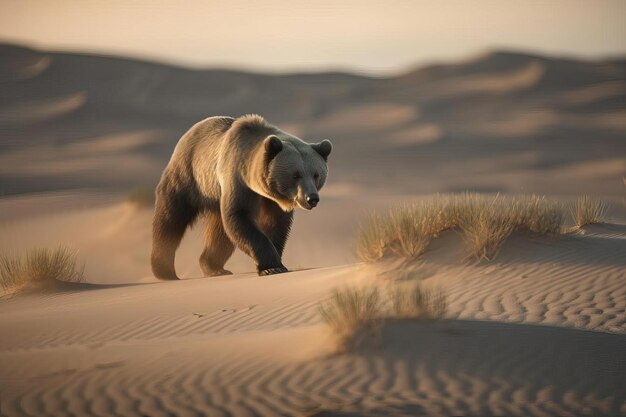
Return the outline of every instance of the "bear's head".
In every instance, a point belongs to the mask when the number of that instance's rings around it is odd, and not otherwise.
[[[327,160],[333,146],[328,139],[318,143],[310,144],[293,137],[281,140],[276,135],[270,135],[264,140],[266,183],[270,195],[274,201],[287,211],[291,210],[298,206],[309,211],[319,203],[319,192],[325,183],[328,173]]]

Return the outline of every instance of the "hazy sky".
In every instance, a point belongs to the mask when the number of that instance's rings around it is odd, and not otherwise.
[[[575,56],[596,57],[626,54],[626,0],[466,0],[452,1],[308,0],[227,1],[109,0],[0,0],[0,40],[32,44],[41,47],[68,50],[93,51],[143,57],[192,66],[239,67],[269,71],[348,69],[372,73],[396,72],[421,63],[462,58],[493,48],[511,48]]]

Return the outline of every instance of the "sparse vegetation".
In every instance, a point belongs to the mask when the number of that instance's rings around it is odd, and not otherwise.
[[[155,201],[155,192],[153,188],[147,187],[137,187],[129,192],[126,197],[126,200],[140,209],[145,209],[154,207]]]
[[[425,289],[418,283],[412,283],[408,285],[403,285],[397,284],[390,290],[389,295],[391,305],[392,317],[399,318],[417,318],[434,319],[441,318],[445,313],[447,305],[445,296],[442,291],[435,289]]]
[[[4,255],[0,256],[0,283],[5,291],[13,290],[32,283],[38,283],[55,281],[80,282],[84,281],[83,268],[77,268],[77,252],[67,247],[61,246],[55,249],[45,248],[38,248],[32,249],[23,254],[15,255]]]
[[[602,223],[606,221],[606,213],[608,208],[606,204],[598,200],[596,200],[587,195],[584,195],[577,199],[571,211],[572,219],[575,227],[581,227],[585,225]]]
[[[319,311],[323,321],[327,324],[336,340],[338,351],[350,350],[358,347],[368,340],[377,337],[385,321],[391,319],[435,319],[440,318],[445,314],[446,306],[446,299],[442,291],[423,289],[419,283],[401,284],[395,283],[381,294],[377,288],[365,288],[361,289],[349,288],[334,291],[329,301],[320,305]]]
[[[390,253],[409,259],[414,259],[423,253],[433,237],[449,227],[446,223],[450,218],[443,211],[444,207],[436,202],[407,204],[392,208],[388,213],[373,213],[361,227],[357,243],[357,254],[363,260],[369,262],[375,261]]]
[[[379,291],[375,288],[356,289],[348,288],[341,290],[335,290],[330,300],[320,306],[319,310],[323,320],[330,328],[335,337],[340,350],[345,350],[358,346],[369,335],[375,334],[381,322],[381,301]]]
[[[478,259],[493,259],[504,240],[512,233],[517,230],[541,234],[557,234],[561,232],[564,220],[564,210],[561,204],[549,201],[544,197],[534,196],[506,198],[499,196],[484,196],[469,193],[460,195],[437,196],[428,201],[392,208],[388,213],[373,213],[361,227],[357,239],[357,254],[363,261],[372,262],[389,255],[395,255],[411,260],[424,253],[431,240],[437,237],[445,230],[454,229],[461,231],[468,248],[468,256]]]

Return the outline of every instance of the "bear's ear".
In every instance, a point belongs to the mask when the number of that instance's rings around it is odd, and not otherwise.
[[[319,143],[313,144],[312,143],[312,147],[324,160],[328,160],[327,159],[332,150],[332,143],[328,140],[326,139]]]
[[[266,156],[268,162],[272,160],[283,148],[283,144],[281,140],[277,137],[273,135],[269,135],[264,141],[264,147],[266,151]]]

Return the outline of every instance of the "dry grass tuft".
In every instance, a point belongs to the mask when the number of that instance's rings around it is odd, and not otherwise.
[[[606,221],[606,213],[608,208],[606,204],[598,200],[596,200],[587,195],[579,197],[571,210],[572,219],[575,227],[581,227],[585,225],[602,223]]]
[[[423,289],[419,283],[410,284],[395,284],[382,294],[375,288],[365,288],[361,289],[347,288],[334,291],[330,299],[320,305],[319,311],[323,321],[329,326],[334,337],[339,351],[354,350],[369,340],[377,338],[386,319],[437,319],[443,317],[447,306],[444,294],[440,291]]]
[[[392,208],[389,212],[383,214],[379,213],[374,213],[361,225],[357,240],[357,253],[359,258],[367,262],[372,262],[380,259],[390,253],[409,259],[414,259],[422,254],[426,249],[431,239],[449,227],[450,215],[445,211],[449,208],[439,202],[439,199],[432,202],[423,203],[407,204]]]
[[[381,300],[379,291],[375,288],[356,289],[346,288],[342,290],[335,290],[330,300],[320,305],[319,311],[323,320],[330,328],[335,337],[339,350],[346,350],[354,348],[361,344],[369,336],[376,334],[381,323]]]
[[[462,231],[468,250],[468,256],[478,259],[492,259],[508,236],[516,230],[526,231],[542,234],[560,234],[564,219],[563,207],[558,203],[549,201],[544,197],[534,196],[507,198],[499,196],[484,196],[468,193],[460,195],[437,196],[430,200],[393,208],[387,212],[373,214],[361,225],[357,240],[356,250],[360,259],[367,262],[373,262],[389,255],[412,260],[424,253],[432,239],[438,237],[444,230],[455,229]]]
[[[462,202],[456,208],[456,216],[458,220],[458,227],[462,230],[464,239],[468,247],[468,255],[479,259],[490,259],[496,255],[500,247],[504,241],[513,231],[515,227],[515,220],[508,211],[503,210],[504,206],[503,201],[498,196],[492,201],[481,200],[477,196]]]
[[[389,295],[391,306],[392,317],[398,318],[425,319],[437,319],[443,317],[447,308],[447,304],[445,295],[442,291],[425,289],[418,283],[409,285],[397,285],[392,288]]]
[[[539,234],[557,234],[561,232],[563,227],[565,216],[565,208],[561,203],[549,200],[544,196],[533,196],[513,200],[513,206],[511,210],[515,216],[515,224],[518,229],[524,229],[531,232]]]
[[[84,282],[84,268],[77,268],[77,252],[67,247],[61,246],[55,249],[43,248],[38,248],[32,249],[24,254],[11,256],[5,255],[0,256],[0,283],[5,291],[13,290],[29,284],[55,281],[78,282]]]

